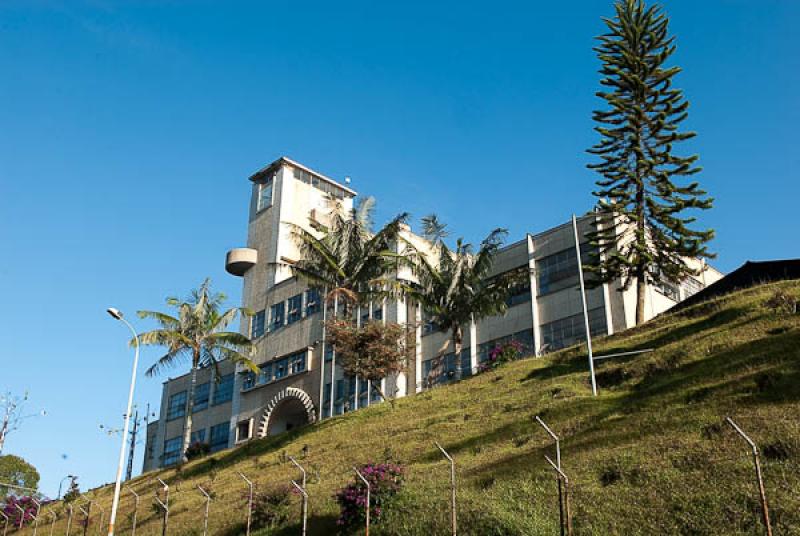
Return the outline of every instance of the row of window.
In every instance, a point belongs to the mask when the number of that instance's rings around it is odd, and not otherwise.
[[[586,339],[585,321],[582,313],[540,325],[544,351],[550,351],[556,350],[570,346]],[[604,307],[599,307],[588,311],[591,336],[607,334],[606,312]]]
[[[208,408],[211,397],[211,385],[214,384],[213,405],[221,404],[232,400],[233,390],[234,376],[232,373],[220,377],[219,382],[208,382],[195,386],[195,395],[193,409],[193,413],[199,412]],[[186,390],[173,394],[169,398],[166,416],[166,420],[170,420],[186,416],[187,411],[188,391]]]
[[[273,332],[286,325],[292,324],[321,310],[321,296],[318,289],[312,288],[273,305],[269,308],[269,318],[266,310],[260,310],[251,318],[250,333],[251,339],[257,339],[265,334],[267,325],[269,325],[269,332]]]
[[[304,170],[298,168],[294,168],[293,171],[295,179],[306,184],[309,184],[336,199],[344,199],[346,194],[345,190],[318,177]]]
[[[250,389],[259,385],[263,385],[277,381],[289,376],[301,373],[307,370],[308,350],[302,350],[288,356],[260,365],[260,371],[257,375],[251,372],[246,373],[243,384],[243,390]]]
[[[346,377],[341,379],[336,380],[336,387],[335,398],[333,401],[333,415],[340,415],[356,408],[356,397],[357,399],[359,408],[365,407],[369,404],[381,401],[381,398],[375,389],[370,389],[369,384],[366,380],[360,379],[358,381],[353,377]],[[322,414],[324,419],[331,416],[331,383],[326,383],[323,392]],[[356,389],[358,393],[356,396]]]
[[[213,426],[208,429],[210,439],[208,441],[211,452],[216,452],[227,448],[229,437],[229,422],[224,422]],[[182,451],[183,437],[179,436],[165,440],[162,458],[162,465],[166,467],[177,464],[182,459]],[[206,429],[192,431],[189,443],[206,442]]]
[[[579,284],[578,265],[577,255],[574,246],[537,260],[535,264],[538,290],[540,296],[571,287],[577,288]],[[589,263],[591,254],[597,250],[586,242],[580,245],[582,263]],[[584,274],[586,278],[589,274]]]

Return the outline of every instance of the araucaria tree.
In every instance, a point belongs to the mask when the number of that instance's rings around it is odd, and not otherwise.
[[[166,300],[167,305],[176,309],[176,316],[154,311],[137,311],[138,317],[154,319],[162,327],[139,335],[141,344],[163,346],[168,350],[157,362],[146,371],[147,376],[157,375],[166,367],[172,367],[188,361],[191,367],[191,378],[187,397],[182,452],[182,460],[187,461],[186,452],[190,443],[197,371],[201,368],[211,366],[216,367],[221,360],[228,359],[237,364],[242,364],[257,374],[259,369],[251,360],[252,344],[249,338],[237,332],[228,331],[227,327],[241,314],[251,314],[244,308],[233,308],[220,312],[227,297],[221,293],[211,293],[210,280],[206,279],[198,289],[193,290],[189,298],[185,300],[172,297]]]
[[[645,284],[666,281],[678,283],[697,271],[686,263],[686,257],[714,257],[705,246],[713,236],[713,230],[697,230],[690,227],[696,219],[685,212],[690,209],[710,209],[713,200],[690,178],[700,171],[697,155],[681,156],[673,152],[676,145],[695,136],[694,132],[680,131],[679,126],[687,118],[689,105],[681,90],[673,87],[673,77],[682,70],[676,66],[667,66],[667,61],[676,49],[675,40],[668,32],[669,20],[658,5],[648,6],[641,0],[619,0],[615,5],[616,17],[604,20],[609,32],[598,37],[599,43],[594,49],[602,63],[602,85],[608,89],[596,94],[605,101],[606,108],[593,113],[601,139],[589,152],[599,157],[600,161],[587,165],[602,176],[594,195],[600,198],[601,219],[590,239],[600,252],[597,263],[587,267],[593,271],[598,281],[609,282],[621,277],[626,290],[634,281],[637,286],[636,324],[644,321]]]

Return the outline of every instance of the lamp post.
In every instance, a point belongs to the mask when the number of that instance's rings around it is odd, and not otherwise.
[[[63,478],[59,484],[57,499],[61,499],[62,487],[64,482],[69,479],[73,479],[78,478],[73,475],[68,475]]]
[[[134,339],[135,352],[127,408],[125,415],[116,480],[108,529],[108,536],[113,536],[114,532],[114,526],[119,502],[122,476],[126,447],[133,402],[133,399],[139,355],[139,342],[138,335],[133,327],[128,321],[124,319],[123,315],[118,309],[110,308],[106,310],[113,318],[122,322],[127,326],[133,335]]]

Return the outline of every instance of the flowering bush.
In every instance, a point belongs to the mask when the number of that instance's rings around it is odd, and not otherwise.
[[[192,460],[206,455],[210,453],[210,446],[208,443],[196,441],[189,445],[186,451],[186,456],[188,460]]]
[[[37,507],[30,496],[17,497],[17,496],[10,495],[5,498],[5,505],[2,512],[9,518],[9,526],[19,527],[20,522],[20,517],[24,515],[23,522],[25,524],[32,522],[37,511]],[[17,505],[24,510],[24,514],[17,508]]]
[[[489,351],[488,359],[479,366],[479,371],[484,372],[495,369],[502,364],[518,359],[522,353],[523,345],[519,342],[513,340],[509,342],[497,345]]]
[[[370,484],[370,522],[378,522],[383,510],[395,495],[401,490],[405,477],[405,470],[403,466],[391,463],[383,463],[379,464],[369,463],[359,468],[360,472]],[[335,498],[340,507],[340,516],[336,524],[346,529],[353,528],[364,523],[366,515],[366,486],[357,475],[354,480],[335,494]]]
[[[292,487],[287,485],[281,485],[260,493],[255,494],[253,498],[252,509],[252,520],[253,528],[257,529],[268,528],[276,528],[288,521],[290,515],[291,499],[296,490]]]

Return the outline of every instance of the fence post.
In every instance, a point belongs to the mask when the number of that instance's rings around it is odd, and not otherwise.
[[[17,504],[15,502],[15,507],[20,511],[20,515],[21,515],[18,525],[18,529],[21,530],[23,526],[25,515],[25,509],[24,509]]]
[[[567,536],[572,536],[572,524],[570,506],[570,495],[569,480],[566,474],[547,456],[545,456],[546,461],[555,469],[558,478],[562,479],[564,483],[564,508],[566,520],[566,532]]]
[[[556,463],[559,469],[561,468],[560,438],[547,426],[541,418],[537,415],[535,419],[551,437],[555,441],[556,457]],[[560,534],[564,536],[564,512],[563,501],[562,482],[560,478],[557,478],[558,488],[559,518]]]
[[[301,471],[302,475],[302,488],[305,490],[307,486],[307,474],[305,469],[298,463],[294,457],[289,456],[289,460]],[[302,515],[305,520],[307,513],[307,501],[304,501]]]
[[[36,509],[33,520],[34,521],[33,528],[33,536],[37,536],[39,516],[41,509],[41,504],[38,500],[31,496],[31,501],[36,505]]]
[[[164,513],[162,521],[162,536],[166,536],[167,532],[168,523],[169,517],[169,487],[164,481],[157,477],[157,480],[163,487],[165,494],[165,500],[162,502],[156,493],[155,499],[163,509]]]
[[[4,519],[4,525],[3,536],[7,535],[8,524],[9,522],[9,518],[4,512],[0,510],[0,515],[2,515]]]
[[[295,480],[291,480],[291,482],[295,488],[299,490],[302,495],[303,499],[302,516],[302,530],[301,535],[306,536],[307,528],[307,511],[308,495],[304,487],[299,486]]]
[[[132,522],[131,536],[135,536],[136,532],[137,519],[138,513],[138,509],[140,497],[130,486],[124,486],[134,497],[134,509],[133,513]]]
[[[50,527],[49,536],[52,536],[54,528],[54,525],[58,517],[51,509],[48,513],[49,515],[53,516],[52,519]]]
[[[251,526],[252,509],[253,497],[253,484],[243,473],[239,472],[239,476],[246,482],[249,488],[248,501],[247,505],[246,528],[246,536],[250,536]]]
[[[68,518],[67,523],[66,532],[65,536],[70,536],[71,523],[72,521],[74,510],[72,506],[73,505],[67,505],[68,513]]]
[[[101,511],[100,521],[98,525],[98,536],[102,536],[102,532],[104,528],[105,511],[98,503],[97,508],[100,509],[100,513]]]
[[[455,464],[453,459],[441,445],[437,442],[434,443],[450,463],[451,489],[451,525],[452,535],[456,536],[457,532],[456,486]]]
[[[204,523],[203,536],[207,536],[208,523],[209,511],[211,499],[210,495],[200,486],[198,484],[197,488],[206,498],[206,502],[204,516]]]
[[[751,447],[756,475],[756,481],[758,488],[760,497],[762,512],[762,519],[765,526],[767,536],[772,536],[772,530],[768,507],[762,475],[759,457],[758,447],[730,417],[726,417],[726,420],[734,429]]]
[[[365,532],[365,536],[369,536],[370,520],[371,501],[370,500],[371,491],[371,487],[369,482],[355,466],[353,468],[355,472],[361,481],[365,484],[366,488],[366,497]]]
[[[79,508],[85,517],[84,519],[83,536],[87,536],[90,523],[91,510],[92,502],[90,499],[86,504],[87,508],[85,509],[79,505]]]

